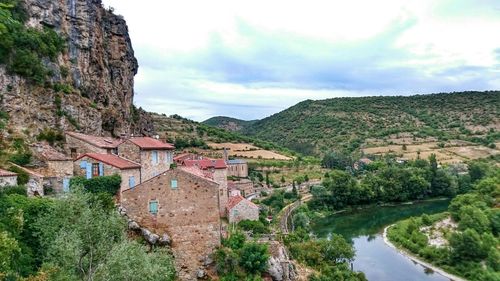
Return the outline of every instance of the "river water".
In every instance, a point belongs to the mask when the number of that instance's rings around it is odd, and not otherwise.
[[[319,237],[327,237],[333,233],[342,234],[347,240],[352,242],[356,251],[356,255],[353,265],[354,270],[364,272],[369,281],[447,281],[449,279],[422,266],[413,262],[399,253],[394,249],[386,245],[383,240],[382,234],[384,227],[406,218],[413,216],[418,216],[425,213],[430,214],[446,211],[449,201],[433,201],[413,204],[388,207],[373,207],[367,209],[333,215],[316,221],[312,225],[313,232]]]

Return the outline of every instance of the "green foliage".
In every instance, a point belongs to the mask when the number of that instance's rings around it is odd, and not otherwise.
[[[448,209],[452,219],[458,222],[458,229],[450,232],[443,232],[444,237],[448,239],[449,247],[438,248],[428,245],[427,238],[420,230],[422,226],[431,226],[431,230],[435,227],[434,223],[448,216],[446,213],[430,216],[424,215],[420,218],[413,218],[399,222],[388,230],[388,238],[396,244],[405,248],[436,265],[440,266],[455,274],[463,276],[469,280],[477,281],[490,280],[500,280],[500,274],[499,268],[500,262],[500,255],[498,235],[498,229],[500,222],[500,214],[490,199],[498,196],[499,182],[499,173],[491,173],[489,177],[485,174],[478,177],[471,193],[460,195],[452,200]]]
[[[254,234],[263,234],[270,233],[270,230],[263,222],[259,221],[245,220],[243,220],[238,223],[238,227],[243,230],[246,231],[250,231]]]
[[[32,154],[29,152],[16,152],[16,153],[10,156],[9,161],[21,166],[27,165],[31,162]]]
[[[11,171],[15,173],[17,173],[17,184],[20,185],[24,185],[28,183],[29,179],[29,174],[23,170],[17,167],[13,166],[12,166],[8,169]]]
[[[347,98],[338,98],[315,101],[307,100],[299,103],[281,112],[261,120],[246,123],[236,122],[240,126],[238,132],[247,136],[269,141],[307,155],[313,154],[321,155],[331,150],[347,152],[356,151],[365,140],[372,138],[382,139],[391,135],[403,133],[409,133],[416,137],[435,137],[442,141],[447,139],[458,138],[489,146],[499,140],[499,132],[489,132],[482,136],[472,136],[472,132],[465,129],[465,125],[473,125],[484,126],[495,123],[498,114],[499,98],[500,93],[496,91],[489,92],[465,92],[442,94],[407,96]],[[213,126],[226,127],[224,121],[219,118],[205,121]]]
[[[240,255],[240,266],[248,272],[252,274],[260,273],[264,272],[267,268],[267,261],[269,258],[268,248],[267,245],[251,242],[245,244],[241,250]]]
[[[327,153],[323,158],[321,163],[323,167],[331,169],[345,170],[350,167],[351,167],[352,163],[352,161],[349,157],[344,154],[332,151],[332,152]]]
[[[37,136],[37,140],[42,141],[46,141],[51,145],[53,145],[58,142],[62,142],[64,140],[64,136],[62,132],[55,130],[47,128],[46,128]]]
[[[96,177],[89,179],[84,178],[86,177],[75,177],[71,178],[70,183],[70,188],[73,188],[77,186],[82,186],[86,190],[92,193],[98,194],[99,193],[107,193],[111,195],[116,195],[116,194],[120,188],[121,182],[121,177],[118,175],[114,175],[112,176],[104,176]]]
[[[7,1],[7,4],[11,4],[10,8],[4,5],[0,6],[0,31],[2,36],[0,36],[0,63],[5,65],[8,72],[19,75],[39,84],[43,84],[45,82],[49,72],[43,64],[43,59],[48,59],[54,61],[58,55],[64,50],[65,46],[64,40],[54,31],[48,28],[41,30],[25,27],[22,22],[24,15],[23,3],[20,1]]]
[[[238,232],[233,232],[228,239],[223,240],[223,244],[225,247],[220,248],[215,251],[214,256],[216,263],[216,268],[221,280],[261,280],[260,276],[267,268],[267,264],[269,257],[268,245],[264,244],[260,244],[255,242],[245,242],[244,236]]]

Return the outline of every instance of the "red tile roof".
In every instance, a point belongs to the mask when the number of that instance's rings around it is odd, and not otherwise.
[[[171,144],[167,143],[166,143],[157,139],[156,139],[149,137],[133,137],[129,139],[130,141],[138,146],[142,149],[167,149],[171,150],[176,148]]]
[[[215,182],[213,178],[213,174],[209,172],[201,170],[201,169],[194,167],[190,167],[181,166],[179,169],[186,172],[196,176],[199,177],[210,180],[210,181]]]
[[[109,137],[104,137],[88,135],[80,133],[72,132],[66,132],[66,134],[73,137],[88,143],[97,147],[109,149],[115,148],[123,141],[121,140]]]
[[[0,177],[8,177],[17,176],[17,174],[16,173],[1,169],[0,170]]]
[[[256,208],[260,208],[259,207],[250,201],[239,195],[231,197],[230,197],[228,202],[227,205],[227,210],[230,210],[243,201],[244,202]]]
[[[88,157],[104,163],[113,166],[122,170],[140,168],[141,166],[137,163],[125,159],[113,154],[105,154],[91,153],[87,153],[78,157],[75,161],[76,161],[84,157]]]
[[[199,168],[204,170],[213,168],[216,169],[226,169],[227,167],[225,161],[222,159],[212,159],[204,158],[206,159],[196,160],[185,160],[184,163],[185,166],[190,167],[195,166]]]

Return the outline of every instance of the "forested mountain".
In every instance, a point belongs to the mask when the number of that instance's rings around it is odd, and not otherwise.
[[[216,116],[202,122],[203,123],[207,125],[221,128],[230,131],[240,131],[245,128],[253,124],[258,121],[256,120],[247,121],[229,117],[220,116]]]
[[[489,91],[487,92],[466,92],[434,94],[430,95],[365,97],[357,98],[338,98],[315,101],[307,100],[274,115],[242,127],[240,132],[246,135],[278,143],[292,149],[308,154],[318,154],[334,149],[350,152],[355,150],[369,138],[383,139],[395,134],[408,133],[413,137],[435,137],[439,140],[461,139],[492,146],[499,139],[500,117],[500,91]],[[212,125],[221,126],[212,121]]]

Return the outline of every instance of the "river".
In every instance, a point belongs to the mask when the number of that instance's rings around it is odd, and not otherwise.
[[[362,210],[347,212],[326,217],[315,221],[312,225],[313,232],[319,237],[327,237],[333,233],[341,234],[348,240],[352,242],[356,251],[356,255],[353,265],[354,270],[364,272],[369,281],[447,281],[449,279],[439,274],[427,269],[403,256],[394,249],[385,244],[382,236],[383,228],[400,220],[413,216],[418,216],[424,213],[431,214],[442,212],[446,210],[449,203],[448,199],[440,201],[430,201],[421,203],[402,205],[387,207],[373,207]]]

